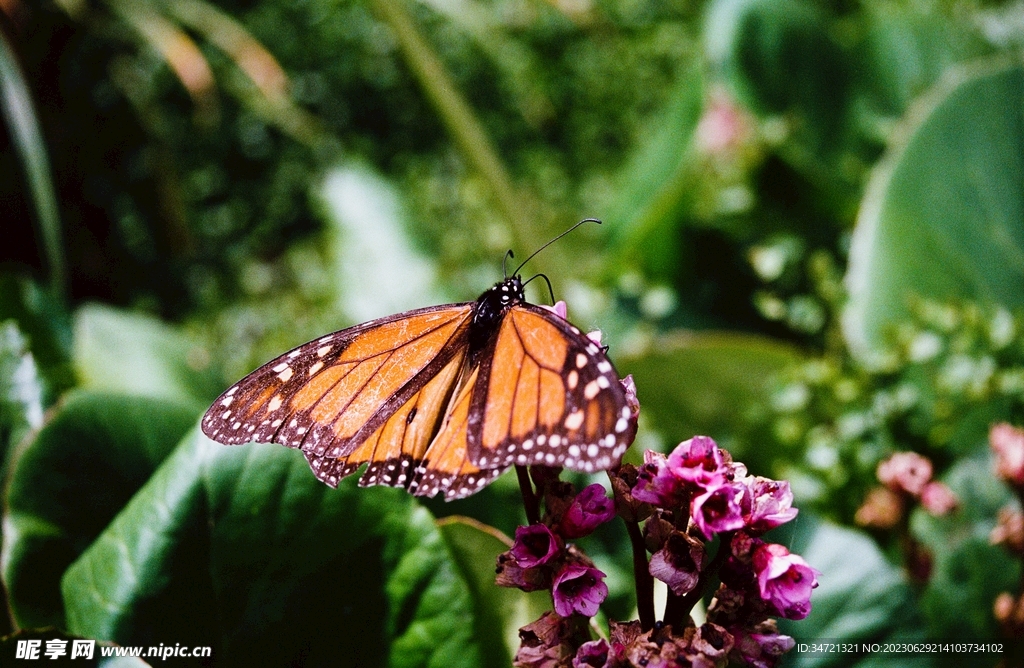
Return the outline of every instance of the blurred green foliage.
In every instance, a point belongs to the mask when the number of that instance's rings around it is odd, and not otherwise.
[[[1018,581],[1020,566],[986,541],[1007,493],[990,474],[985,436],[993,421],[1024,422],[1024,292],[1024,69],[1016,53],[1024,39],[1019,5],[965,1],[824,3],[807,0],[610,1],[354,0],[56,0],[4,3],[0,12],[0,215],[9,231],[0,262],[0,437],[5,475],[2,571],[13,629],[55,625],[71,633],[129,644],[189,642],[212,645],[220,662],[243,665],[257,654],[319,666],[339,651],[361,653],[366,665],[434,666],[458,656],[467,666],[503,664],[538,602],[487,586],[493,558],[522,518],[515,481],[507,476],[460,504],[414,500],[395,490],[357,490],[351,478],[335,492],[316,483],[298,454],[270,446],[221,447],[188,430],[220,389],[279,352],[326,332],[403,309],[475,297],[496,280],[507,248],[521,258],[584,216],[602,218],[547,249],[527,269],[547,274],[578,325],[601,328],[620,371],[634,373],[643,410],[638,446],[665,449],[695,433],[709,433],[757,473],[791,479],[802,513],[790,543],[823,573],[813,615],[786,630],[799,638],[984,640],[998,637],[991,601]],[[901,571],[898,540],[850,526],[881,458],[901,449],[925,453],[961,499],[961,513],[941,520],[916,512],[910,527],[936,557],[932,579],[913,586]],[[632,615],[629,555],[620,527],[605,527],[584,546],[608,575],[610,614]],[[828,663],[870,663],[878,657],[844,656]]]

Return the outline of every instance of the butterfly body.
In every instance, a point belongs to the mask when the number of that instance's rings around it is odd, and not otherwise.
[[[526,302],[522,279],[515,274],[484,292],[476,301],[424,308],[376,320],[315,339],[267,363],[224,392],[202,419],[203,432],[220,443],[273,442],[301,449],[317,477],[331,486],[368,463],[359,484],[403,487],[417,495],[456,498],[473,494],[513,464],[560,466],[592,472],[615,465],[627,446],[631,414],[625,391],[603,349],[558,314]]]

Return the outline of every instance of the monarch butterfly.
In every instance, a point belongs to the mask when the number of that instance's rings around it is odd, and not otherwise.
[[[520,271],[525,261],[509,276],[486,291],[475,301],[421,308],[371,321],[321,337],[269,361],[224,392],[204,415],[201,428],[208,437],[221,443],[274,442],[302,450],[316,477],[331,486],[369,462],[358,484],[403,487],[419,497],[443,493],[447,501],[477,492],[512,465],[541,464],[591,472],[615,465],[628,445],[632,410],[616,371],[601,346],[552,310],[527,303]]]

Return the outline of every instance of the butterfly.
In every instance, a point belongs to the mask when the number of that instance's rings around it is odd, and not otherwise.
[[[358,484],[402,487],[417,496],[443,494],[447,501],[477,492],[513,464],[559,466],[582,471],[604,470],[617,464],[632,438],[630,400],[604,348],[551,309],[527,303],[519,265],[512,274],[486,291],[475,301],[421,308],[379,319],[323,336],[269,361],[224,392],[202,418],[202,432],[219,443],[273,442],[302,450],[315,476],[332,487],[367,463]]]

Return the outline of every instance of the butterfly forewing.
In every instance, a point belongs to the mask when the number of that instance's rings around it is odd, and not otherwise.
[[[494,340],[492,351],[481,364],[481,379],[473,398],[471,416],[481,421],[469,431],[469,456],[479,467],[506,467],[512,464],[539,464],[591,471],[608,468],[617,462],[628,445],[627,437],[630,413],[623,388],[613,367],[601,347],[564,319],[545,309],[524,303],[511,308]]]
[[[319,338],[268,362],[222,394],[203,418],[202,429],[212,439],[227,444],[251,442],[276,442],[321,456],[327,453],[336,457],[353,451],[459,353],[472,303],[422,309],[366,323]]]

